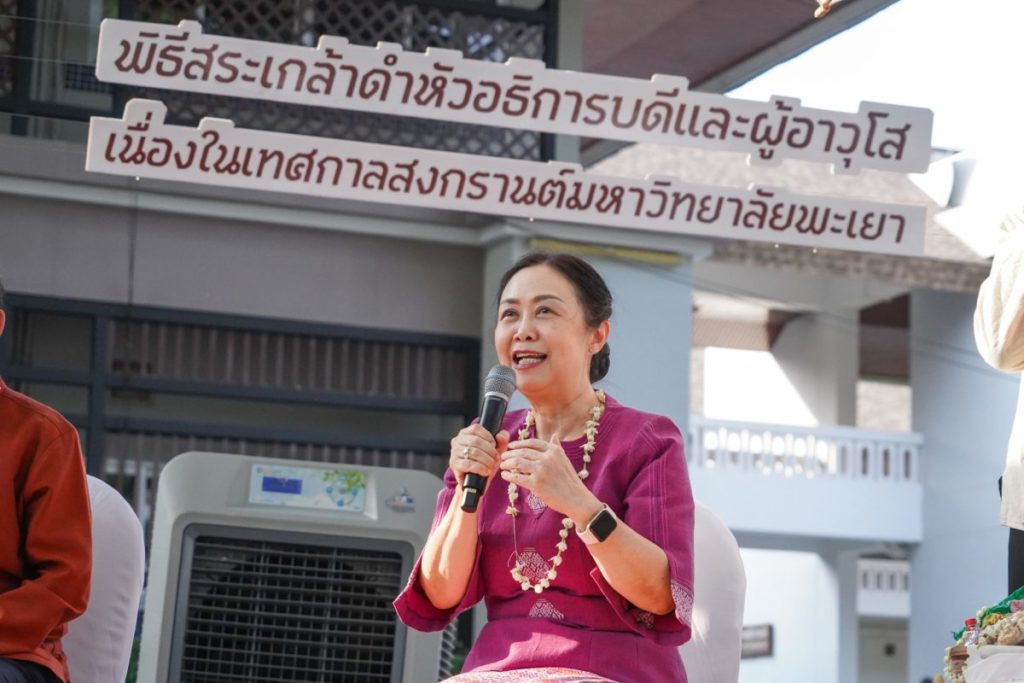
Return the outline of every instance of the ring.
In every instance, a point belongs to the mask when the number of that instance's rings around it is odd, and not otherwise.
[[[468,457],[471,451],[471,447],[466,446],[462,448],[462,458],[464,459],[468,459]]]

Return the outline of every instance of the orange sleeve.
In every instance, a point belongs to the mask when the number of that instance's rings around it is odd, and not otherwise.
[[[84,463],[76,432],[69,427],[58,437],[31,457],[21,497],[21,530],[28,575],[21,585],[0,595],[0,655],[33,652],[51,632],[84,612],[89,597],[92,562],[92,539],[88,489]]]

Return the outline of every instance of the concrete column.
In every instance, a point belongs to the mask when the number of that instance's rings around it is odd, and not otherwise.
[[[558,0],[558,19],[557,36],[558,52],[556,58],[557,69],[583,71],[583,0]],[[580,163],[580,137],[572,135],[555,135],[554,159],[565,162]]]
[[[485,249],[482,287],[483,291],[481,306],[481,362],[480,367],[481,383],[488,372],[498,361],[493,342],[494,329],[497,317],[497,299],[500,293],[498,289],[501,275],[528,251],[528,241],[521,237],[508,236],[493,242]],[[473,642],[487,622],[485,604],[482,600],[472,609],[472,622]],[[511,401],[510,410],[526,407],[526,402],[518,392]]]
[[[747,577],[747,590],[744,612],[744,624],[771,624],[774,629],[774,651],[772,657],[747,659],[741,662],[739,683],[785,683],[809,681],[816,683],[858,683],[858,647],[857,582],[856,567],[860,544],[788,537],[771,538],[763,535],[739,535]]]
[[[482,287],[483,291],[481,320],[482,326],[480,334],[481,342],[481,359],[480,372],[482,381],[491,367],[498,362],[493,340],[497,316],[497,300],[500,293],[498,289],[500,278],[515,262],[529,251],[528,239],[510,236],[490,244],[485,250]],[[512,408],[525,407],[522,397],[517,394],[513,400]]]
[[[859,616],[857,610],[858,572],[857,571],[858,551],[846,549],[832,553],[828,558],[835,589],[837,625],[835,636],[836,659],[835,680],[839,683],[857,683],[859,659]]]
[[[817,313],[804,315],[789,322],[775,341],[772,351],[780,366],[821,426],[856,424],[856,390],[859,371],[859,311],[847,309],[833,309]]]
[[[611,321],[611,364],[609,375],[599,384],[623,404],[670,417],[685,435],[689,424],[689,383],[692,330],[692,265],[686,257],[677,265],[657,265],[621,259],[589,258],[604,278],[614,297],[614,312]]]
[[[908,682],[916,683],[941,671],[944,648],[952,644],[951,632],[983,606],[994,604],[1005,596],[1007,530],[999,526],[999,501],[996,482],[1004,467],[1007,442],[1013,418],[1019,378],[993,370],[980,359],[973,338],[974,295],[922,290],[911,293],[911,371],[913,430],[923,435],[923,539],[912,555]]]

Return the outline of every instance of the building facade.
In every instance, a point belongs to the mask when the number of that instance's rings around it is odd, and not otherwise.
[[[743,661],[742,681],[917,681],[939,671],[949,631],[979,607],[1002,598],[1006,535],[997,523],[995,490],[1015,396],[1015,381],[986,368],[973,350],[970,322],[975,292],[988,266],[931,220],[926,254],[921,259],[855,254],[394,206],[383,206],[90,174],[83,171],[87,116],[116,114],[130,96],[164,99],[175,122],[193,125],[203,116],[227,116],[249,127],[536,160],[593,161],[593,169],[617,175],[664,173],[707,184],[780,186],[805,192],[937,206],[902,176],[868,172],[838,179],[822,165],[788,162],[774,169],[748,169],[741,156],[636,145],[602,158],[610,149],[564,137],[186,94],[112,88],[91,73],[100,18],[117,15],[165,23],[198,18],[209,32],[308,45],[320,34],[346,35],[353,42],[395,41],[408,50],[447,46],[479,59],[535,58],[565,69],[615,63],[613,49],[587,60],[584,35],[600,12],[577,2],[346,2],[334,6],[171,1],[122,3],[0,1],[0,277],[10,291],[9,330],[0,340],[0,377],[65,412],[80,430],[90,472],[115,484],[148,523],[162,466],[177,453],[195,449],[444,472],[448,438],[477,413],[480,378],[495,361],[492,340],[499,275],[530,248],[562,249],[586,255],[607,278],[615,298],[611,371],[602,386],[623,403],[669,415],[688,436],[688,458],[695,494],[730,526],[743,548],[748,577],[747,624],[773,626],[773,654]],[[723,68],[727,55],[713,55],[721,63],[704,75],[723,89],[744,75]]]

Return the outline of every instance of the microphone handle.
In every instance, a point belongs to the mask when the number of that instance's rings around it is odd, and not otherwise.
[[[485,428],[493,436],[499,432],[509,401],[502,395],[496,393],[486,394],[483,402],[479,424]],[[487,478],[475,473],[468,473],[464,479],[461,509],[466,512],[476,512],[480,498],[483,494],[487,484]]]

